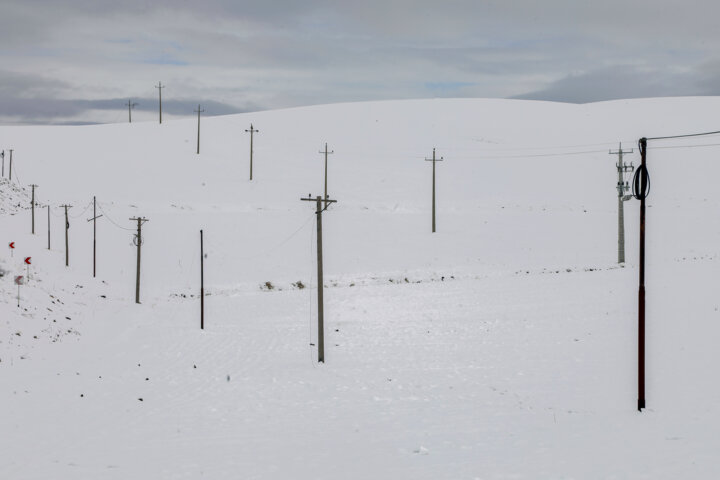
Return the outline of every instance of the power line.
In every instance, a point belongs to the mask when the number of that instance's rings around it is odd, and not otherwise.
[[[695,133],[691,134],[677,135],[672,136],[652,137],[646,137],[646,140],[660,140],[669,139],[684,138],[702,136],[706,136],[720,134],[720,131],[710,131],[712,132]]]

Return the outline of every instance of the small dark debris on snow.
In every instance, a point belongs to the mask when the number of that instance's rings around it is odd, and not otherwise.
[[[106,295],[100,295],[101,298],[107,298]]]
[[[198,367],[195,365],[193,365],[193,368],[195,369]]]
[[[143,401],[144,401],[142,397],[139,397],[138,400],[142,402]]]

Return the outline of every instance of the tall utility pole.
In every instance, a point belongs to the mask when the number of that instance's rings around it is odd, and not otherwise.
[[[337,202],[326,197],[324,200],[320,195],[313,199],[309,194],[308,198],[301,198],[302,201],[316,201],[317,244],[318,278],[318,362],[324,363],[324,326],[323,291],[324,287],[323,280],[322,245],[322,212],[328,208],[328,204]],[[325,207],[321,206],[324,202]]]
[[[251,122],[250,129],[245,129],[245,132],[249,132],[250,134],[250,177],[249,177],[251,182],[252,181],[253,175],[253,137],[254,133],[259,133],[259,130],[255,129],[254,128],[252,123]]]
[[[200,152],[200,114],[206,110],[202,109],[199,103],[198,108],[198,109],[194,111],[198,114],[198,121],[197,142],[197,154],[201,153]]]
[[[47,205],[47,209],[48,231],[48,250],[50,250],[50,205]]]
[[[645,265],[646,201],[648,182],[648,178],[646,164],[646,157],[647,139],[643,137],[639,142],[639,147],[641,155],[641,165],[636,173],[640,180],[639,191],[635,192],[636,198],[640,198],[640,237],[639,270],[638,313],[638,412],[645,408],[646,403],[645,398]]]
[[[10,154],[9,159],[9,179],[11,182],[12,178],[12,157],[13,149],[9,149]]]
[[[134,242],[137,247],[137,257],[136,280],[136,303],[140,304],[140,277],[141,255],[141,246],[143,242],[143,239],[141,231],[142,224],[150,220],[140,217],[134,217],[129,219],[132,221],[137,221],[137,232],[134,238]]]
[[[96,198],[94,195],[93,200],[93,217],[86,221],[93,221],[93,277],[96,277],[96,219],[102,217],[102,215],[97,215],[96,210],[97,205],[96,202]]]
[[[163,86],[160,81],[159,84],[154,88],[158,88],[159,94],[159,123],[162,124],[162,89],[166,87],[164,86]]]
[[[127,104],[124,104],[128,106],[128,108],[129,123],[131,123],[132,122],[131,117],[131,109],[138,105],[138,103],[133,102],[130,100],[128,100]]]
[[[30,185],[32,189],[31,203],[32,221],[32,228],[31,233],[35,235],[35,212],[34,214],[35,206],[35,188],[39,186],[37,185],[34,184]]]
[[[0,152],[0,157],[2,160],[2,178],[4,178],[4,166],[5,154],[5,150],[2,150],[1,154]]]
[[[443,156],[436,160],[436,152],[434,147],[433,150],[433,155],[432,159],[425,158],[426,161],[432,161],[432,167],[433,165],[432,174],[432,232],[435,233],[436,231],[436,192],[435,169],[435,165],[437,161],[443,161]]]
[[[327,183],[328,154],[333,154],[335,150],[331,151],[328,151],[328,147],[326,142],[325,144],[325,148],[324,152],[320,151],[319,153],[324,153],[324,198],[326,199],[328,198]]]
[[[65,216],[65,237],[66,263],[66,267],[69,266],[69,252],[68,235],[68,231],[70,226],[68,218],[68,208],[72,208],[72,206],[70,205],[62,205],[60,206],[64,208]]]
[[[609,154],[614,155],[618,155],[618,162],[616,166],[618,174],[617,188],[618,196],[618,263],[625,263],[624,226],[624,202],[632,198],[632,195],[625,195],[630,188],[627,181],[624,181],[624,174],[634,170],[632,163],[629,165],[623,163],[623,154],[633,153],[633,149],[629,150],[623,151],[621,142],[618,150],[614,152],[610,149]]]
[[[201,268],[201,290],[200,294],[201,304],[201,329],[204,329],[204,256],[203,235],[203,231],[201,228],[200,233],[200,242],[201,260],[200,264]]]

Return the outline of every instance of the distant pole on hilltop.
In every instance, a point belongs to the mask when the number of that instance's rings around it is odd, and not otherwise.
[[[200,114],[206,110],[202,109],[200,104],[198,104],[198,109],[193,111],[198,114],[198,118],[197,139],[197,152],[195,153],[199,154],[200,152]]]
[[[324,312],[323,291],[324,287],[323,280],[322,239],[322,212],[328,208],[328,204],[338,202],[327,198],[323,199],[320,195],[313,199],[309,194],[308,198],[301,198],[301,201],[316,201],[316,207],[317,241],[318,283],[318,362],[324,363]]]
[[[32,226],[31,233],[35,235],[35,188],[39,186],[37,185],[34,184],[30,185],[32,189],[31,204],[31,208]]]
[[[93,277],[96,277],[96,219],[102,217],[102,215],[97,215],[96,210],[97,204],[95,195],[93,198],[93,217],[86,221],[93,221]]]
[[[259,130],[255,129],[254,128],[252,123],[251,122],[250,129],[245,129],[245,132],[249,132],[250,134],[250,174],[249,178],[251,182],[253,178],[253,137],[254,133],[259,133]]]
[[[162,89],[166,87],[164,86],[163,86],[160,81],[159,84],[154,88],[157,88],[159,93],[159,123],[162,124]]]
[[[4,178],[4,166],[5,154],[5,150],[2,150],[2,154],[1,152],[0,157],[2,160],[2,178]]]
[[[132,121],[131,116],[131,111],[134,107],[138,105],[138,103],[128,100],[127,104],[124,104],[128,106],[128,113],[129,123],[133,122]]]
[[[625,195],[630,188],[627,181],[624,181],[624,173],[631,172],[635,169],[632,163],[629,165],[623,163],[623,154],[633,153],[633,149],[627,150],[622,150],[622,145],[620,142],[618,150],[614,152],[610,149],[609,154],[614,155],[618,155],[618,162],[616,165],[618,176],[617,184],[618,200],[618,263],[625,263],[625,257],[624,222],[624,202],[632,198],[632,195]]]
[[[324,151],[320,151],[319,153],[324,154],[324,198],[327,199],[328,197],[328,187],[327,189],[328,181],[328,175],[327,177],[328,169],[328,154],[333,154],[334,150],[328,152],[328,146],[326,142]]]
[[[136,303],[140,305],[140,278],[141,256],[141,247],[143,240],[141,229],[143,223],[149,221],[148,219],[140,217],[134,217],[129,219],[132,221],[137,221],[137,232],[134,238],[134,242],[137,247],[137,254],[136,277]]]
[[[426,161],[432,161],[432,223],[432,233],[436,233],[436,196],[435,165],[437,161],[444,161],[443,156],[436,160],[436,151],[433,147],[433,154],[432,159],[425,158]]]
[[[66,263],[66,267],[69,266],[69,252],[68,231],[70,226],[68,218],[68,209],[73,207],[70,205],[60,205],[64,208],[65,216],[65,237]]]

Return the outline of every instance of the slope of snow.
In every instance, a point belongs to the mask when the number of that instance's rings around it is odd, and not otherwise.
[[[637,201],[626,202],[626,267],[617,265],[616,157],[608,149],[635,148],[626,159],[638,164],[637,138],[719,130],[715,117],[720,98],[670,98],[574,105],[506,100],[426,100],[332,105],[202,119],[201,155],[195,154],[197,120],[76,127],[0,127],[0,143],[14,150],[14,180],[0,183],[0,233],[18,247],[0,255],[0,380],[3,405],[0,478],[709,478],[717,474],[720,389],[710,381],[720,324],[714,278],[720,273],[716,136],[652,141],[647,153],[653,189],[648,200],[648,409],[636,413]],[[317,364],[314,204],[299,198],[322,194],[324,142],[335,152],[328,158],[329,195],[339,201],[323,214],[325,276],[326,364]],[[136,215],[150,218],[143,228],[141,305],[134,304],[135,254],[133,239]],[[206,330],[199,330],[199,229],[205,232]],[[445,159],[437,164],[437,234],[430,233],[431,149]],[[98,197],[98,278],[92,278],[92,195]],[[70,203],[70,268],[66,268],[62,208]],[[29,284],[20,288],[20,308],[12,277],[25,274],[24,257],[33,256]],[[36,235],[30,234],[29,183],[37,183]],[[249,124],[256,126],[253,182],[248,181]],[[47,203],[50,207],[51,249],[47,250]]]

